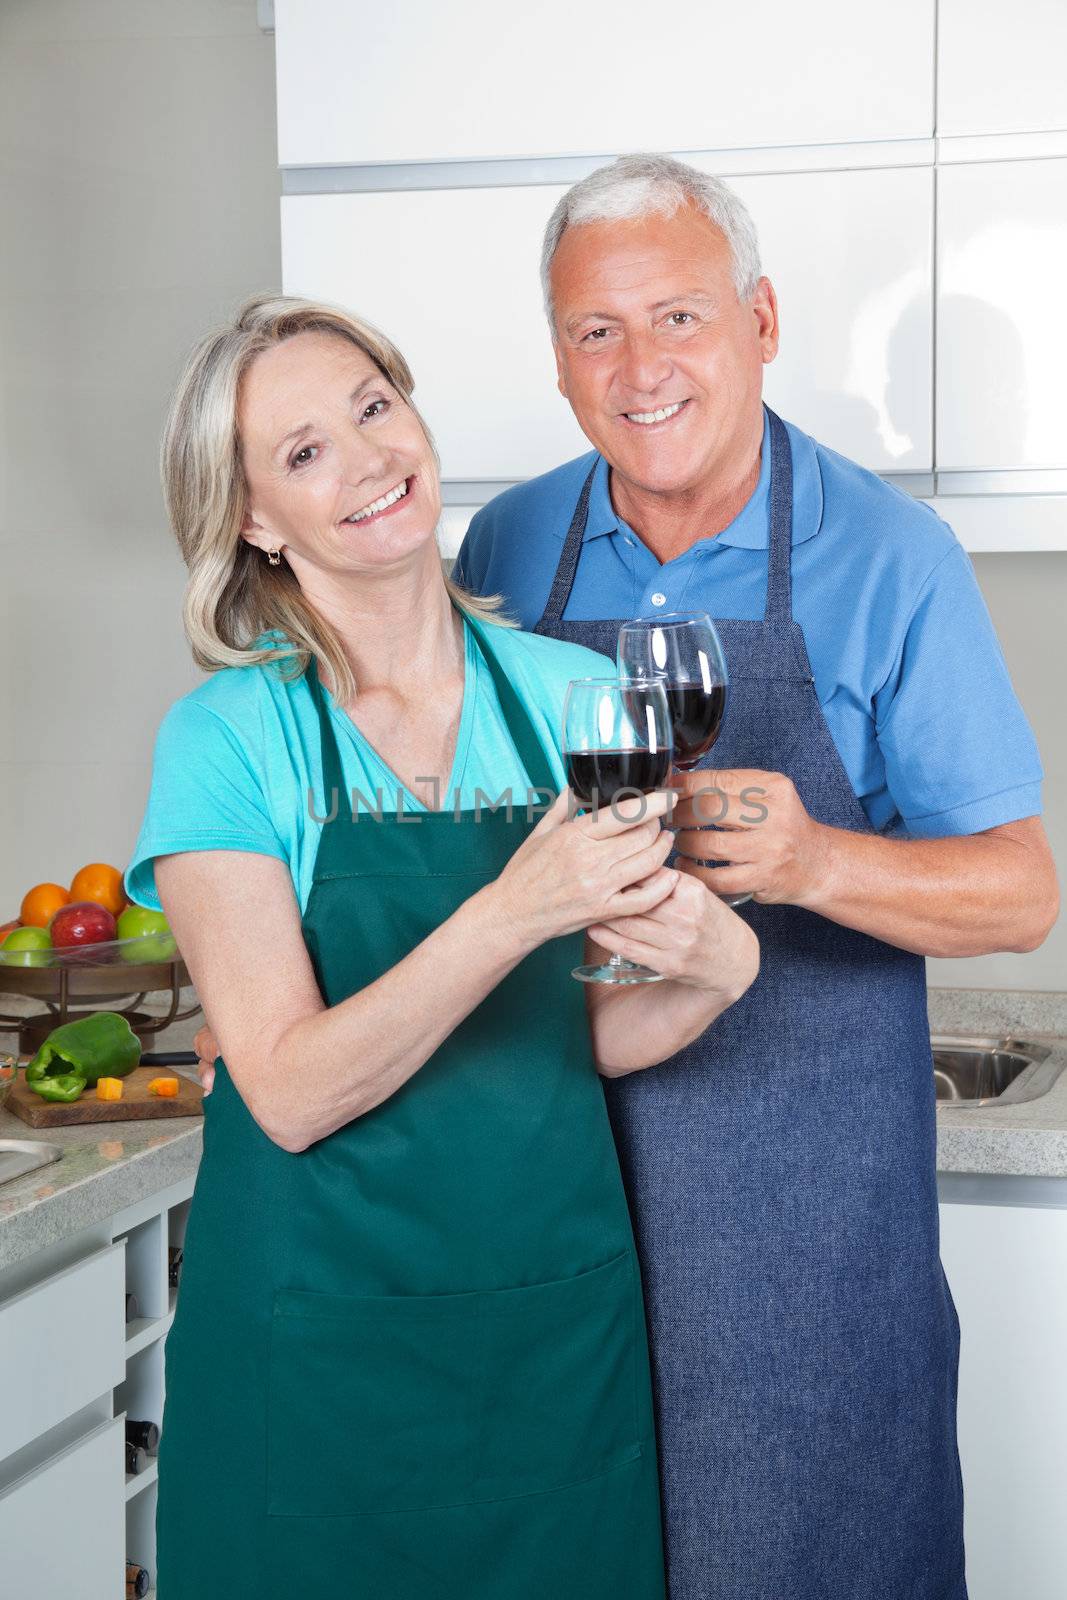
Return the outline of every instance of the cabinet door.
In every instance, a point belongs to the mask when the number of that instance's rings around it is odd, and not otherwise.
[[[554,358],[538,285],[541,235],[561,188],[520,188],[294,197],[282,201],[283,282],[287,292],[320,296],[347,305],[382,328],[402,348],[414,371],[416,400],[436,439],[445,479],[511,480],[536,474],[589,448],[556,384]]]
[[[60,1600],[111,1600],[123,1593],[125,1525],[123,1494],[123,1422],[108,1422],[0,1496],[0,1593],[13,1600],[45,1595]]]
[[[1061,130],[1067,128],[1067,7],[1062,0],[1016,0],[1009,6],[1002,0],[940,0],[938,23],[938,133],[945,135],[977,135],[1007,132]]]
[[[8,1369],[6,1391],[0,1409],[0,1458],[7,1457],[105,1393],[122,1379],[124,1367],[124,1247],[115,1243],[0,1305],[0,1346]],[[11,1371],[43,1375],[40,1381],[21,1383],[11,1380]]]
[[[897,0],[892,9],[857,6],[850,0],[767,0],[756,27],[744,6],[679,0],[662,16],[637,0],[540,0],[539,5],[501,7],[497,0],[466,0],[458,8],[426,0],[400,0],[372,8],[342,0],[275,0],[279,147],[282,166],[578,155],[638,149],[682,151],[932,136],[934,0]]]
[[[292,197],[283,200],[283,272],[286,291],[324,297],[353,307],[394,337],[413,365],[417,399],[436,437],[446,479],[509,481],[547,470],[589,448],[559,392],[538,278],[541,232],[562,189],[535,187]],[[927,168],[739,178],[734,185],[750,205],[762,238],[764,266],[778,289],[783,326],[782,352],[767,374],[767,397],[789,418],[874,470],[930,470],[931,355],[930,286],[932,179]]]
[[[941,1252],[961,1323],[959,1439],[964,1482],[968,1584],[971,1600],[1062,1600],[1067,1558],[1067,1530],[1062,1511],[1062,1489],[1067,1477],[1067,1251],[1067,1210],[972,1204],[941,1205]]]
[[[839,452],[878,472],[929,472],[932,467],[932,318],[933,172],[929,167],[733,178],[730,182],[749,206],[759,231],[763,265],[777,292],[781,322],[781,351],[764,376],[766,400],[782,415]]]
[[[939,171],[937,345],[937,467],[941,471],[1067,468],[1067,431],[1063,424],[1063,386],[1067,360],[1067,325],[1055,311],[1055,296],[1067,277],[1067,159],[1047,159],[944,167]]]

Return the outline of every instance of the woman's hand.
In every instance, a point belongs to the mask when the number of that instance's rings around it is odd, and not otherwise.
[[[193,1047],[198,1057],[197,1072],[205,1096],[212,1092],[215,1075],[214,1063],[220,1053],[216,1039],[209,1026],[205,1024],[196,1034],[193,1041]]]
[[[673,798],[665,792],[630,798],[594,813],[568,816],[572,795],[565,789],[484,894],[491,897],[496,911],[528,951],[548,940],[615,918],[639,916],[652,911],[671,894],[682,874],[663,865],[673,846],[673,835],[660,824]]]
[[[696,878],[680,872],[670,894],[649,912],[609,920],[589,927],[589,936],[609,952],[648,966],[672,980],[737,998],[757,976],[759,962],[759,943],[750,926]]]
[[[588,985],[588,999],[597,1069],[606,1077],[621,1076],[662,1062],[700,1036],[754,982],[759,970],[759,942],[749,925],[697,879],[681,873],[672,893],[650,911],[593,925],[587,931],[592,948],[585,959],[598,960],[599,948],[646,965],[669,981],[635,986]]]

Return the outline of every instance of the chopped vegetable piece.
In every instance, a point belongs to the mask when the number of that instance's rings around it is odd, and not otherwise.
[[[75,1072],[89,1085],[94,1085],[101,1076],[124,1077],[138,1065],[142,1048],[126,1017],[114,1012],[103,1011],[62,1025],[51,1032],[26,1068],[26,1079],[29,1084],[60,1074]]]
[[[158,1077],[150,1081],[147,1092],[163,1097],[176,1097],[179,1092],[179,1080],[175,1075],[166,1077]]]
[[[27,1082],[32,1090],[48,1102],[71,1103],[78,1099],[86,1087],[86,1080],[79,1075],[71,1073],[49,1076],[31,1081],[27,1076]]]
[[[98,1099],[105,1101],[116,1101],[123,1099],[124,1087],[123,1081],[119,1078],[111,1077],[102,1077],[97,1081],[96,1090]]]

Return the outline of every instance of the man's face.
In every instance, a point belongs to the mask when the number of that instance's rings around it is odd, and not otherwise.
[[[772,285],[763,277],[750,304],[740,304],[734,287],[730,251],[722,232],[698,209],[690,205],[671,216],[582,224],[565,230],[551,267],[558,381],[584,433],[623,479],[646,492],[668,494],[714,487],[717,478],[729,483],[750,464],[762,432],[762,368],[778,351],[777,310]]]

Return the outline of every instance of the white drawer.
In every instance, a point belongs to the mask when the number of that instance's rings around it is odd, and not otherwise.
[[[0,1305],[0,1340],[5,1376],[3,1403],[0,1407],[0,1461],[32,1441],[122,1381],[125,1368],[124,1292],[125,1288],[124,1244],[112,1244]]]
[[[123,1494],[123,1422],[118,1419],[103,1425],[0,1496],[0,1592],[6,1597],[56,1596],[69,1600],[112,1600],[124,1593],[125,1525]]]

